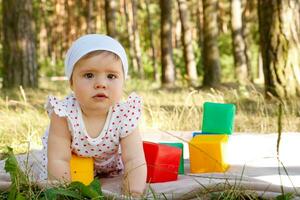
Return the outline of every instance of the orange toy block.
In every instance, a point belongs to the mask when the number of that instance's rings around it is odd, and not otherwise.
[[[72,154],[72,157],[70,162],[71,178],[72,182],[74,181],[78,181],[84,183],[82,184],[88,185],[93,181],[94,177],[94,162],[93,158],[81,157],[78,156],[74,154]]]
[[[226,161],[226,152],[228,137],[228,135],[206,135],[203,134],[195,136],[189,143],[190,159],[190,173],[198,173],[219,172],[225,172],[229,166]]]

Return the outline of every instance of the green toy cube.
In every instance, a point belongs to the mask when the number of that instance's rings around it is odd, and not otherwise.
[[[180,162],[179,168],[178,170],[178,174],[184,174],[184,165],[183,150],[183,143],[177,142],[160,142],[160,144],[168,145],[171,146],[176,147],[181,149],[182,151]]]
[[[203,114],[202,129],[202,133],[207,134],[232,134],[234,125],[234,121],[235,113],[236,108],[234,104],[216,103],[209,102],[205,102],[204,105]]]

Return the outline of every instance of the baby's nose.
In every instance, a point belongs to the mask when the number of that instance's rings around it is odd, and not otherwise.
[[[97,89],[103,88],[103,89],[107,87],[106,81],[100,78],[99,78],[95,81],[94,88]]]

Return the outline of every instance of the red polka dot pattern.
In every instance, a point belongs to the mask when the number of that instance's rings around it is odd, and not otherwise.
[[[72,141],[71,148],[73,152],[80,156],[87,157],[93,157],[95,160],[95,168],[96,172],[101,173],[115,174],[117,172],[121,172],[123,168],[123,164],[120,155],[120,147],[119,143],[121,139],[129,134],[137,127],[141,114],[141,98],[134,93],[132,93],[125,102],[118,103],[111,108],[112,112],[108,119],[109,123],[107,127],[105,127],[97,138],[93,138],[89,137],[85,130],[78,105],[79,105],[73,94],[70,95],[63,100],[59,100],[55,97],[51,96],[48,97],[48,101],[45,107],[49,116],[54,111],[58,116],[67,118],[68,124],[72,137]],[[43,165],[47,166],[47,149],[48,129],[42,139],[44,147],[43,160]],[[47,178],[47,169],[45,173],[40,176],[42,180]]]

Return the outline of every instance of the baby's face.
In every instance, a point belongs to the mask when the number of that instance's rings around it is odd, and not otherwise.
[[[79,60],[76,64],[73,71],[71,83],[71,87],[82,109],[87,109],[92,111],[100,109],[101,110],[108,111],[109,107],[120,101],[122,94],[124,82],[124,76],[123,72],[122,63],[120,59],[116,59],[115,55],[111,53],[103,53]]]

